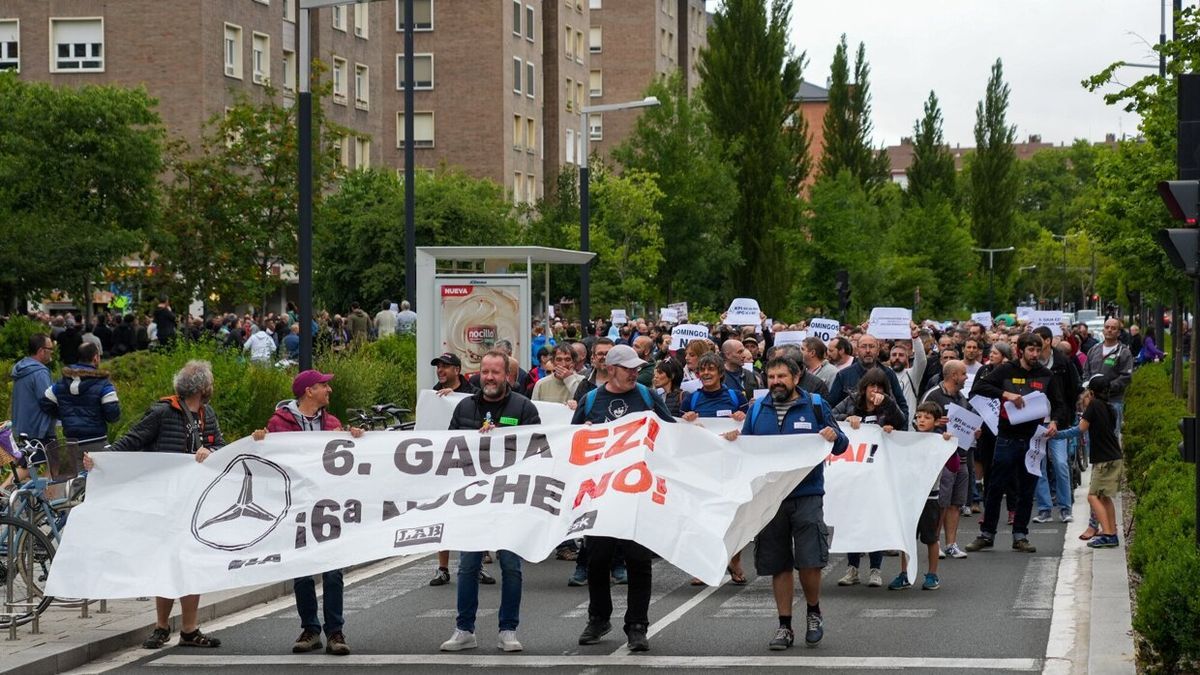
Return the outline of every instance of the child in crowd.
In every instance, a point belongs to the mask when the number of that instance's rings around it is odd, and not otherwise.
[[[1116,432],[1116,415],[1109,402],[1110,378],[1102,375],[1091,377],[1082,398],[1083,415],[1078,425],[1079,432],[1088,434],[1092,467],[1088,498],[1092,512],[1099,523],[1099,532],[1086,544],[1091,548],[1116,548],[1119,544],[1116,528],[1115,505],[1112,498],[1118,494],[1123,461],[1123,457]]]
[[[941,587],[938,575],[939,543],[939,523],[941,512],[939,501],[940,476],[934,483],[919,518],[917,528],[917,539],[927,546],[929,571],[925,574],[922,590],[936,590]],[[944,414],[940,405],[930,400],[920,404],[916,409],[914,420],[915,431],[927,433],[938,433],[937,422]],[[903,590],[912,586],[908,576],[908,555],[901,553],[901,571],[888,586],[888,590]],[[951,455],[943,470],[956,474],[961,464],[957,451]],[[943,438],[949,440],[952,435],[943,431]]]

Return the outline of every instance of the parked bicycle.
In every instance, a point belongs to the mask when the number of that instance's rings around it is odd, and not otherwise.
[[[415,422],[412,418],[411,410],[397,406],[391,403],[385,403],[372,406],[368,409],[351,408],[346,411],[348,419],[345,424],[369,430],[384,430],[388,431],[411,430],[415,428]]]

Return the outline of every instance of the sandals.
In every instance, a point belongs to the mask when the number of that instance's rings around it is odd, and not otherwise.
[[[1089,541],[1095,536],[1100,533],[1097,530],[1089,526],[1086,530],[1077,537],[1083,541]],[[1090,532],[1092,534],[1087,534]]]
[[[747,580],[744,574],[736,574],[733,570],[731,566],[728,566],[726,571],[730,575],[732,584],[741,586],[747,584]]]
[[[210,637],[204,634],[198,628],[190,633],[181,632],[178,645],[182,647],[213,648],[219,647],[221,643],[220,639]]]

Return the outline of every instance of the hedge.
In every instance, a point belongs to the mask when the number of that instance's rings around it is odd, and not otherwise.
[[[1186,414],[1186,403],[1172,395],[1168,370],[1161,364],[1139,367],[1127,395],[1123,436],[1128,487],[1138,496],[1133,514],[1134,532],[1129,549],[1129,565],[1141,577],[1133,625],[1140,637],[1139,657],[1146,671],[1167,673],[1196,672],[1200,663],[1200,596],[1197,592],[1200,557],[1195,541],[1195,467],[1182,461],[1177,449],[1181,439],[1177,421]]]

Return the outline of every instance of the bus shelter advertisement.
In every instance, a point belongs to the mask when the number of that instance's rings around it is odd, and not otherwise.
[[[435,324],[440,332],[438,336],[439,353],[450,353],[458,356],[462,363],[462,375],[467,376],[478,372],[483,356],[501,340],[507,340],[512,346],[512,354],[519,359],[529,350],[521,328],[528,323],[521,299],[525,296],[525,278],[486,279],[472,278],[438,280],[438,319]]]

